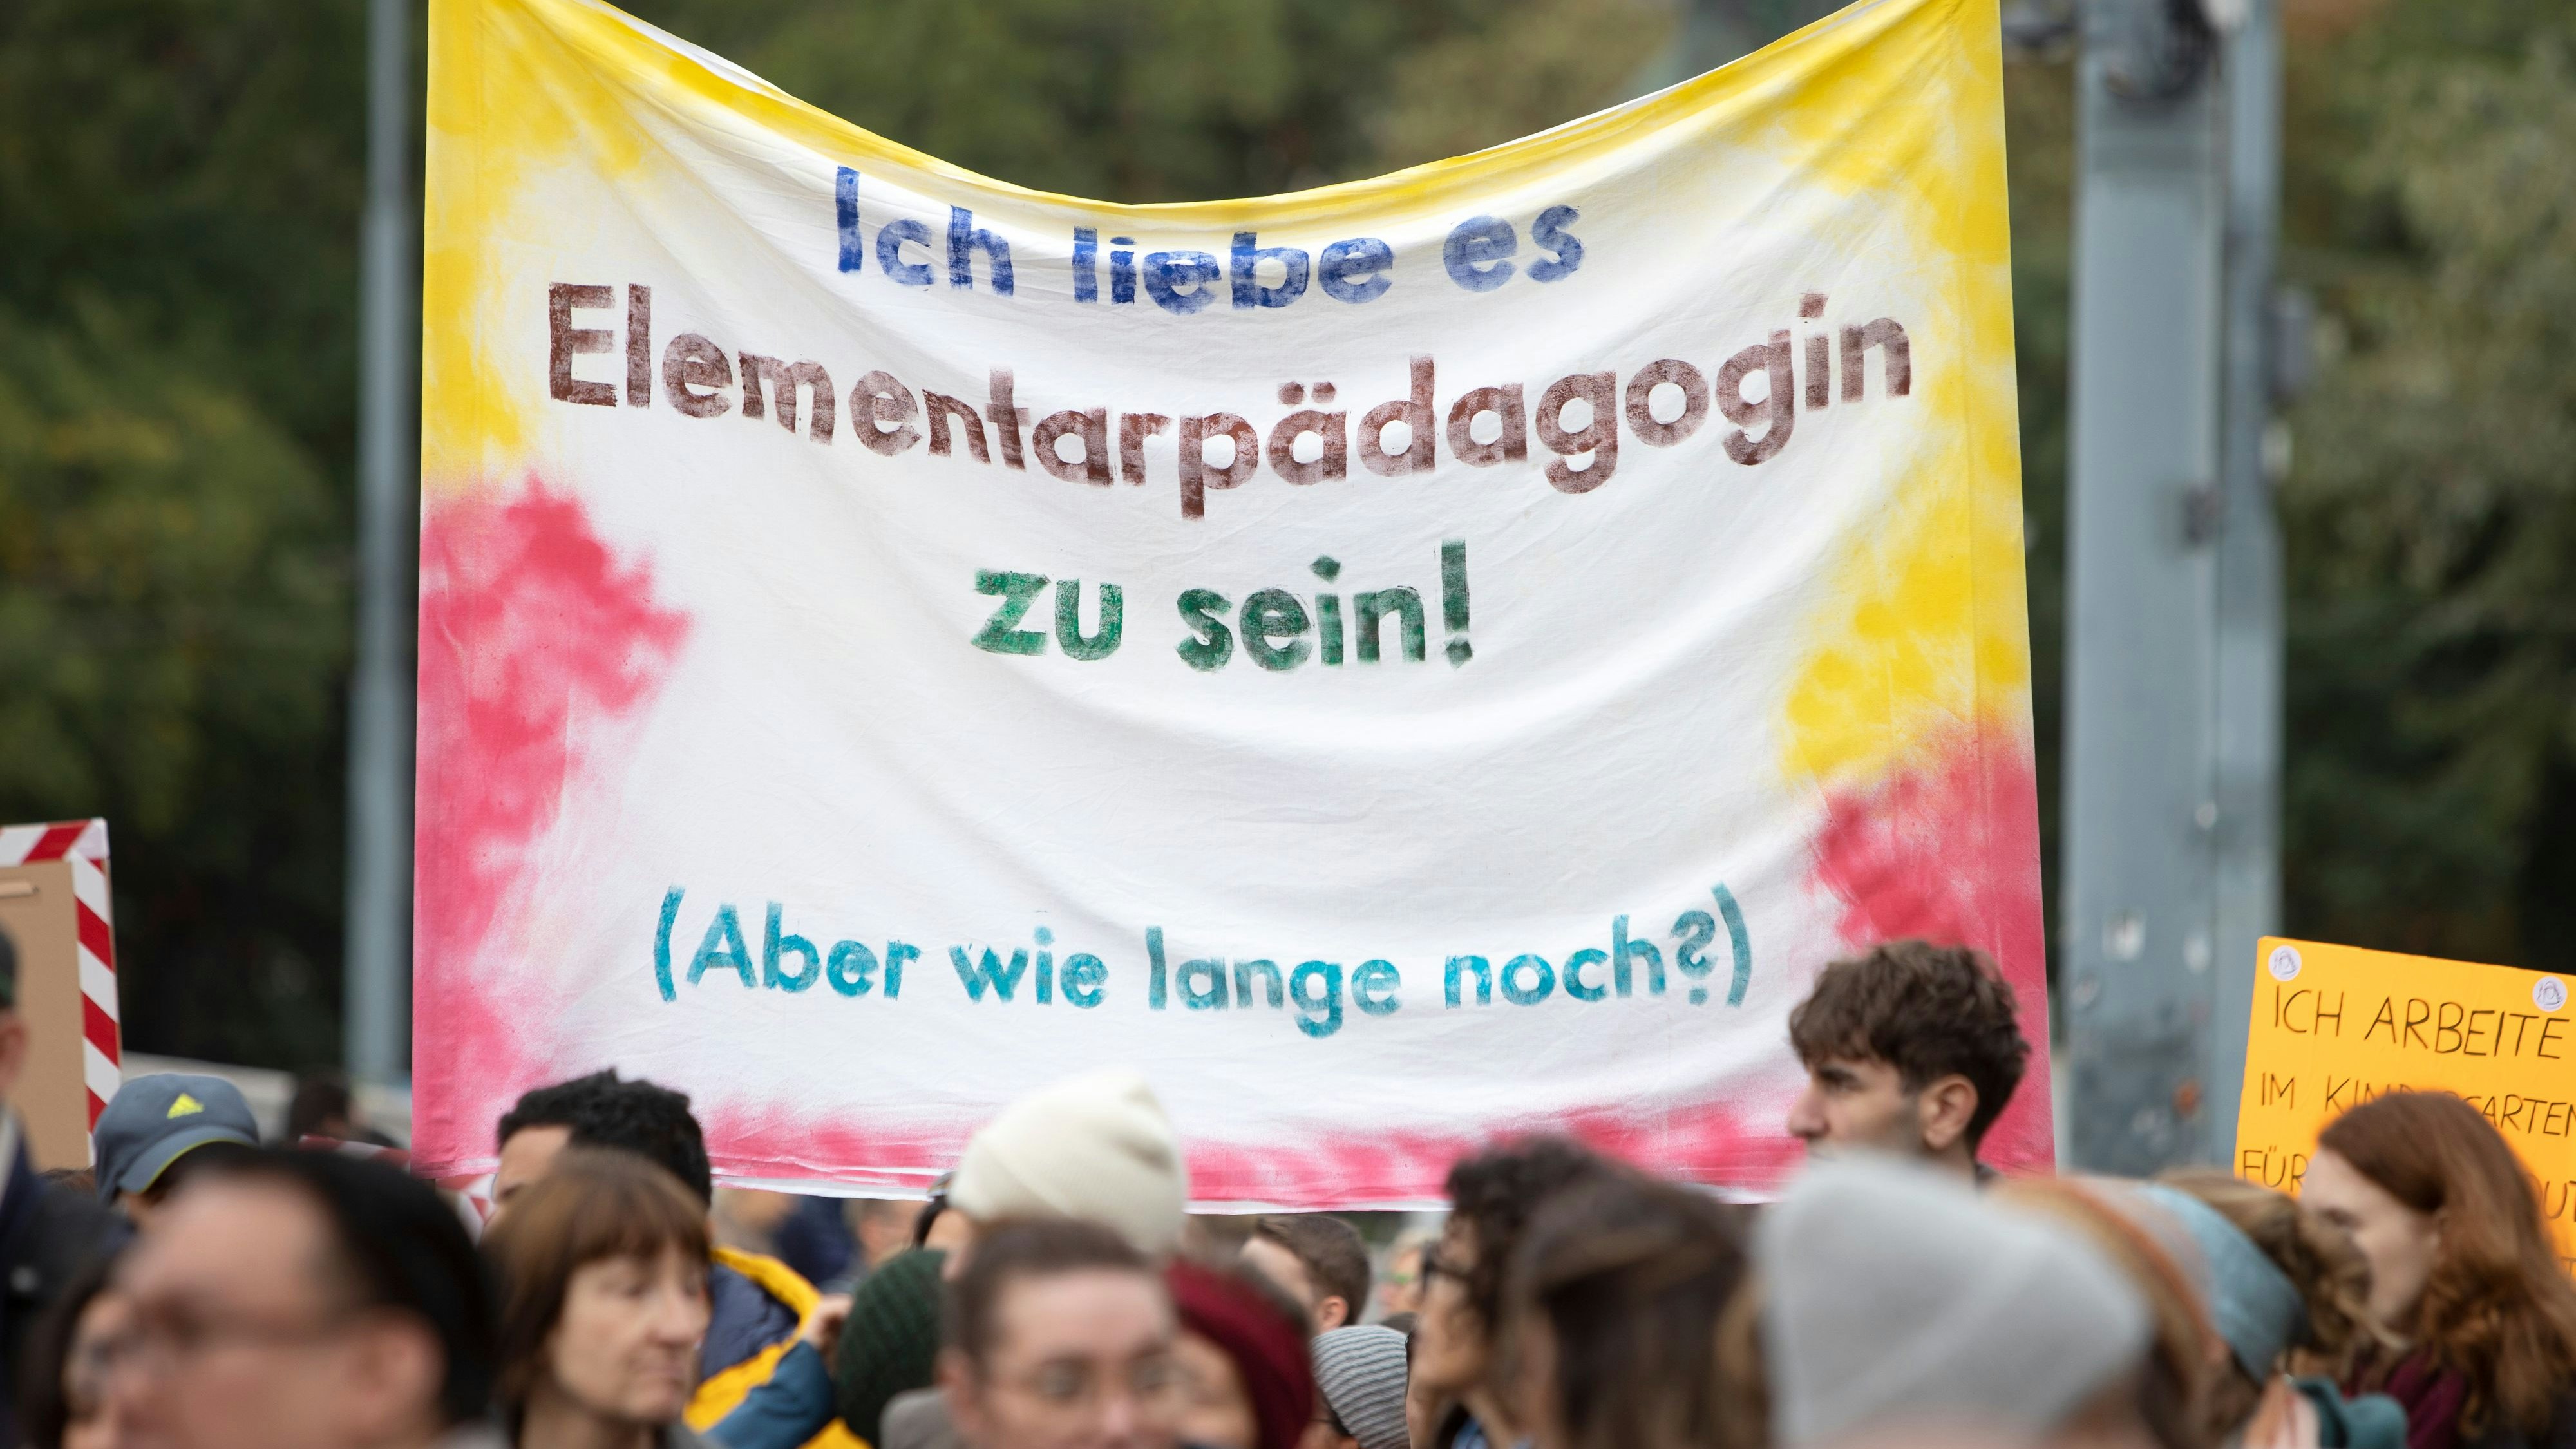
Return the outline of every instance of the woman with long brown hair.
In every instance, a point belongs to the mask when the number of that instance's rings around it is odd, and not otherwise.
[[[1536,1449],[1720,1449],[1760,1438],[1733,1420],[1760,1407],[1735,1401],[1729,1390],[1744,1377],[1721,1366],[1722,1323],[1747,1274],[1748,1256],[1743,1212],[1697,1192],[1623,1170],[1610,1170],[1551,1197],[1532,1218],[1505,1277],[1503,1346],[1519,1391],[1518,1417]]]
[[[2550,1244],[2536,1187],[2507,1143],[2478,1111],[2449,1093],[2400,1092],[2354,1107],[2326,1127],[2301,1184],[2303,1205],[2350,1233],[2372,1267],[2369,1309],[2403,1346],[2371,1356],[2356,1372],[2358,1386],[2391,1394],[2407,1408],[2409,1449],[2499,1449],[2505,1446],[2576,1445],[2576,1292]]]
[[[2208,1391],[2203,1424],[2212,1443],[2367,1445],[2403,1449],[2405,1424],[2402,1409],[2382,1395],[2348,1398],[2337,1390],[2364,1354],[2380,1344],[2367,1309],[2370,1267],[2349,1234],[2287,1195],[2214,1168],[2182,1168],[2136,1188],[2143,1200],[2173,1216],[2190,1235],[2206,1270],[2209,1308],[2228,1353]]]
[[[525,1188],[485,1241],[503,1290],[500,1398],[512,1441],[523,1449],[704,1449],[708,1444],[680,1419],[698,1380],[699,1347],[710,1316],[707,1284],[710,1247],[703,1206],[670,1172],[642,1157],[619,1151],[567,1149],[540,1180]]]

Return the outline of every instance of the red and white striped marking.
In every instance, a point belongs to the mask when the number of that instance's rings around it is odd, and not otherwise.
[[[91,1127],[121,1083],[121,1034],[110,897],[106,870],[109,854],[107,822],[101,817],[83,821],[0,827],[0,867],[60,859],[68,862],[76,907],[79,968],[84,1010],[84,1071]]]

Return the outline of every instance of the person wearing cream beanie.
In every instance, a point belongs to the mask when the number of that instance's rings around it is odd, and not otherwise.
[[[1110,1227],[1142,1252],[1157,1260],[1170,1256],[1184,1227],[1188,1180],[1180,1146],[1166,1113],[1140,1073],[1117,1067],[1064,1079],[1014,1101],[972,1138],[948,1188],[948,1202],[979,1227],[1019,1217],[1071,1217]]]
[[[2045,1440],[2136,1376],[2150,1347],[2150,1312],[2138,1293],[2098,1250],[2058,1222],[1986,1201],[1966,1184],[1893,1159],[1856,1156],[1810,1167],[1759,1224],[1756,1257],[1764,1284],[1763,1353],[1772,1380],[1773,1442],[1791,1449],[1849,1441],[1872,1431],[1965,1431],[2004,1442]]]

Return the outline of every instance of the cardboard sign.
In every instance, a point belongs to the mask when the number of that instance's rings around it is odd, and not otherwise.
[[[2412,1090],[2456,1093],[2493,1123],[2538,1181],[2546,1216],[2563,1259],[2576,1260],[2576,1012],[2569,1009],[2570,984],[2559,976],[2517,969],[2265,937],[2252,1005],[2235,1166],[2240,1177],[2295,1193],[2322,1128],[2340,1113],[2387,1092]]]
[[[966,172],[829,117],[730,64],[591,0],[435,0],[428,89],[416,987],[416,1158],[440,1175],[490,1163],[496,1117],[527,1087],[610,1065],[688,1090],[728,1179],[919,1190],[1003,1102],[1078,1069],[1135,1065],[1174,1114],[1200,1203],[1316,1207],[1434,1203],[1451,1160],[1499,1133],[1567,1129],[1669,1174],[1758,1189],[1800,1158],[1782,1120],[1803,1079],[1783,1023],[1826,961],[1900,935],[1982,946],[2019,988],[2029,1040],[2047,1042],[1994,0],[1867,0],[1707,77],[1492,151],[1300,195],[1145,207],[1042,194]],[[2049,1161],[2044,1059],[1986,1142],[1999,1166]]]
[[[39,1170],[91,1165],[89,1129],[119,1084],[121,1059],[106,821],[94,820],[0,827],[0,930],[9,934],[18,956],[17,1010],[29,1030],[29,1055],[7,1102],[25,1124],[31,1157]]]

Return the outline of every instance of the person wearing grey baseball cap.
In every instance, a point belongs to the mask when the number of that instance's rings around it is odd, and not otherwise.
[[[101,1202],[121,1208],[139,1226],[147,1221],[153,1208],[176,1186],[179,1177],[170,1170],[187,1155],[220,1144],[228,1148],[256,1148],[259,1134],[256,1120],[238,1089],[224,1079],[205,1075],[170,1073],[129,1077],[101,1112],[94,1129],[97,1188]]]

